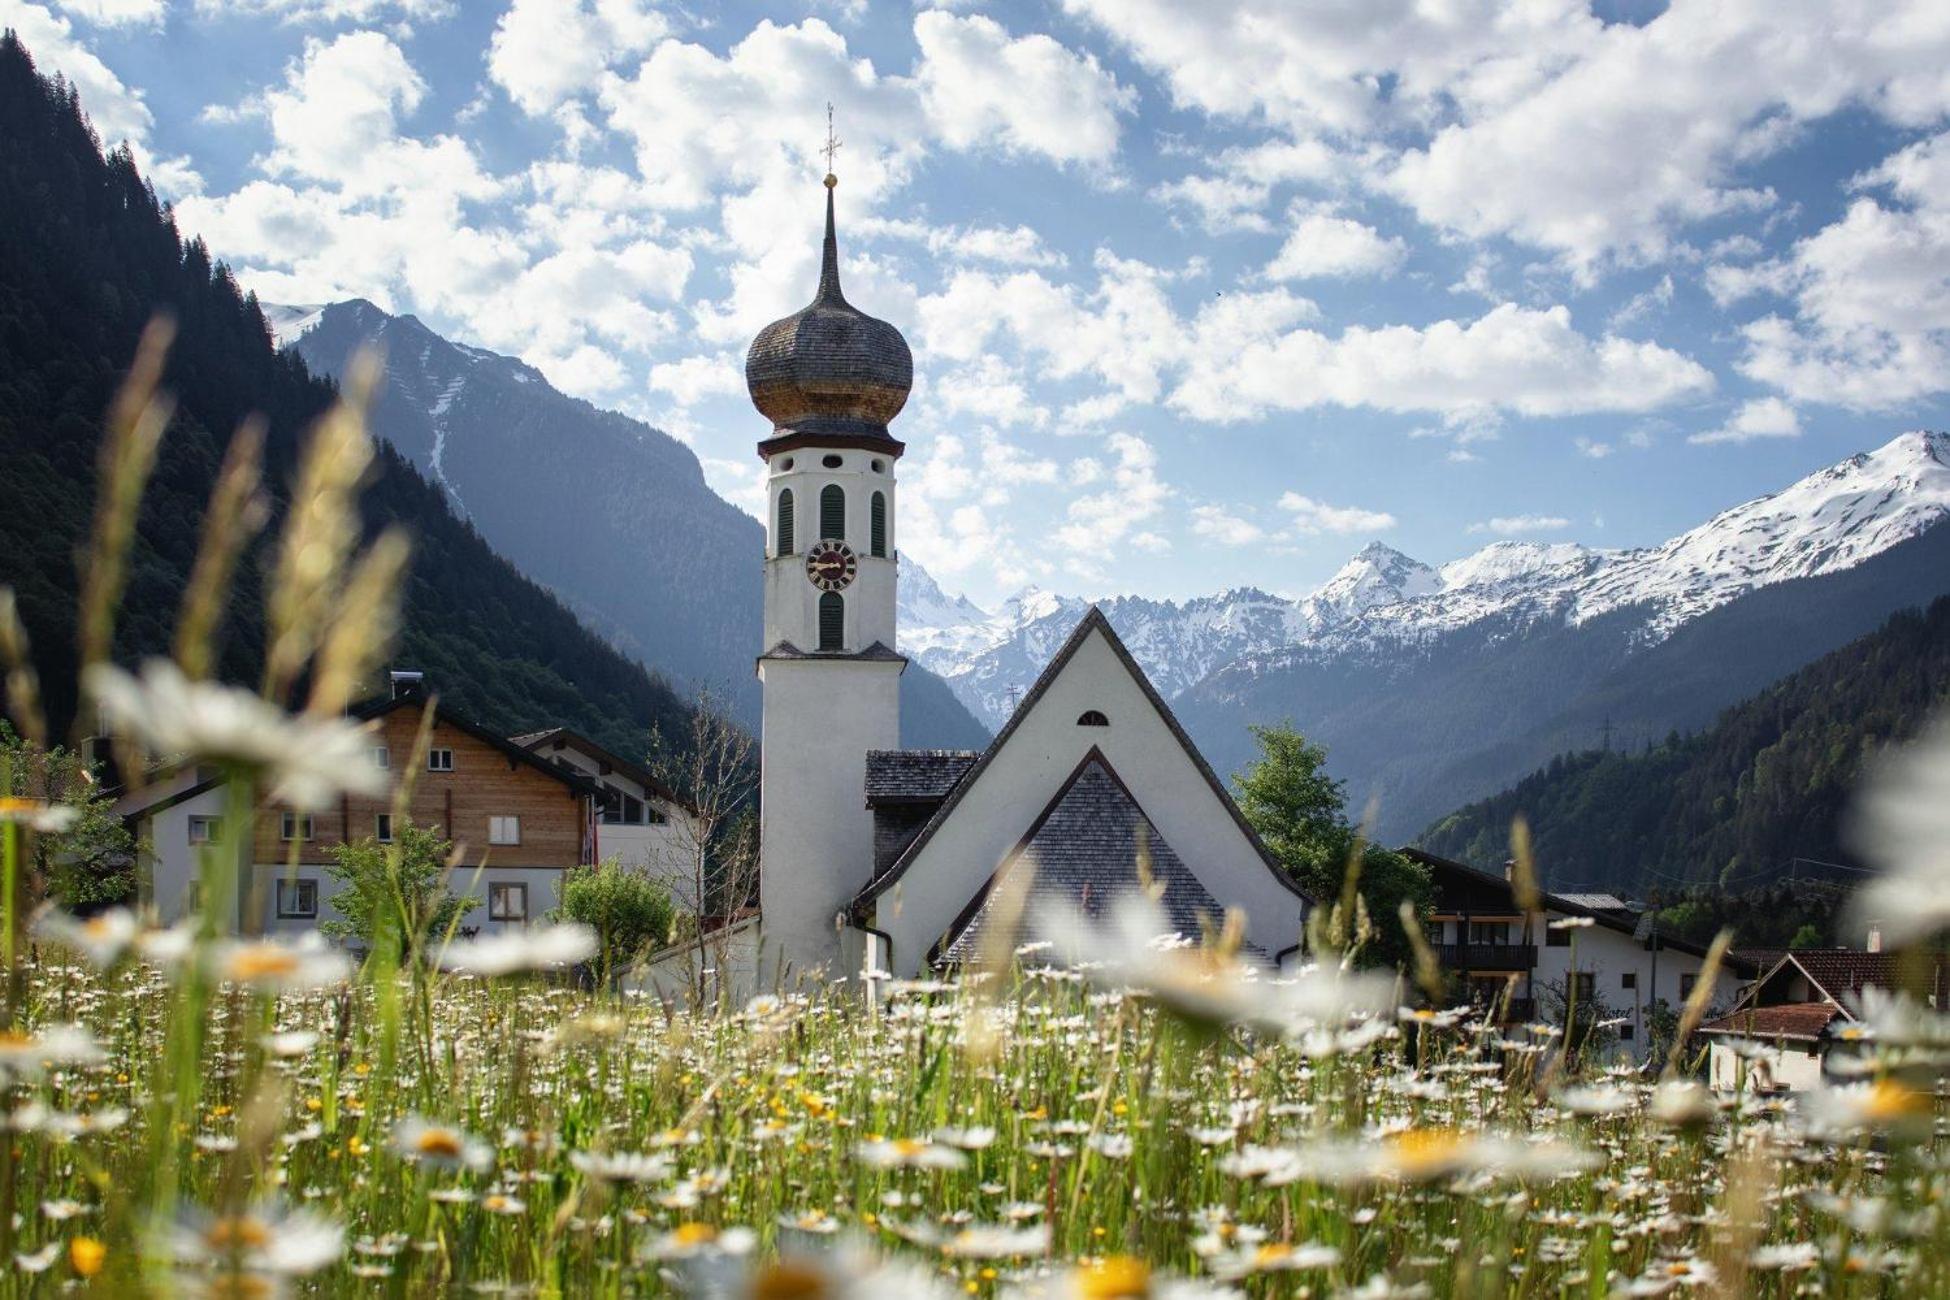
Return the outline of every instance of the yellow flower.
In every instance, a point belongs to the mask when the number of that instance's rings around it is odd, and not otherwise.
[[[107,1249],[104,1243],[91,1237],[81,1236],[71,1239],[69,1246],[69,1260],[74,1272],[83,1278],[91,1278],[100,1273],[105,1262]]]
[[[1151,1294],[1150,1269],[1143,1261],[1127,1256],[1111,1256],[1097,1261],[1082,1269],[1076,1279],[1075,1294],[1082,1300],[1141,1300]]]

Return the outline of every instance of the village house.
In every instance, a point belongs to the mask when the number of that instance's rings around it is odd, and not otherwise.
[[[414,776],[407,817],[453,841],[461,860],[449,883],[453,892],[473,899],[459,924],[466,933],[489,933],[538,921],[558,904],[561,878],[568,869],[599,860],[603,803],[621,788],[584,771],[579,764],[542,756],[437,705],[428,743]],[[299,932],[339,917],[331,899],[340,887],[324,870],[341,844],[366,840],[388,845],[397,835],[393,794],[382,797],[343,796],[335,807],[307,813],[271,805],[254,817],[249,874],[240,890],[238,925],[246,931]],[[122,796],[116,807],[145,849],[138,878],[141,902],[167,923],[194,910],[199,861],[205,852],[226,853],[229,789],[214,769],[184,769]],[[429,693],[419,673],[393,673],[391,695],[352,707],[350,714],[371,726],[369,761],[392,774],[395,789],[413,755]]]
[[[1693,992],[1705,959],[1704,947],[1659,933],[1649,917],[1610,895],[1540,895],[1536,911],[1519,908],[1509,870],[1493,874],[1412,847],[1402,851],[1429,871],[1435,883],[1435,904],[1425,934],[1445,969],[1461,981],[1467,1000],[1484,1007],[1503,1006],[1505,1019],[1519,1022],[1561,1015],[1566,997],[1574,992],[1581,1014],[1616,1019],[1617,1042],[1633,1055],[1643,1055],[1651,1035],[1653,1010],[1660,1002],[1675,1013]],[[1731,1007],[1755,968],[1731,955],[1722,963],[1709,1006]]]
[[[1702,1024],[1699,1031],[1708,1044],[1710,1085],[1721,1090],[1804,1091],[1821,1085],[1861,1048],[1863,997],[1868,991],[1905,992],[1925,1006],[1941,1011],[1950,988],[1950,962],[1937,955],[1904,956],[1883,950],[1872,931],[1869,949],[1795,949],[1781,954],[1751,985],[1728,1013]]]

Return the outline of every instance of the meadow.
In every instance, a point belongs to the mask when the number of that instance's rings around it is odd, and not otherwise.
[[[595,937],[567,924],[477,940],[430,932],[403,889],[364,953],[238,933],[238,849],[204,852],[199,911],[166,927],[125,907],[72,916],[31,869],[36,837],[60,835],[75,814],[16,771],[0,784],[0,1125],[0,1295],[686,1295],[781,1300],[851,1297],[1577,1296],[1950,1294],[1937,1069],[1950,1030],[1934,1011],[1900,999],[1870,998],[1856,1079],[1794,1103],[1748,1093],[1716,1098],[1694,1081],[1708,971],[1660,1060],[1612,1064],[1575,1025],[1500,1026],[1478,1009],[1450,1006],[1425,948],[1411,977],[1356,968],[1372,923],[1347,902],[1315,911],[1311,967],[1276,977],[1247,961],[1231,925],[1191,942],[1172,936],[1143,891],[1103,924],[1058,917],[944,981],[796,983],[691,1008],[583,979]],[[240,554],[264,519],[249,428],[239,435],[209,511],[172,658],[124,671],[107,654],[137,503],[169,414],[157,388],[167,331],[153,332],[111,417],[77,640],[82,680],[126,747],[125,771],[159,760],[222,768],[240,827],[266,803],[315,808],[380,781],[343,706],[383,661],[397,618],[404,540],[362,537],[355,495],[372,453],[358,414],[362,378],[314,434],[267,562],[265,677],[256,691],[210,681],[211,649]],[[10,597],[0,591],[0,644],[10,716],[31,742],[47,734]],[[1933,848],[1885,901],[1921,929],[1943,922],[1945,863]],[[1934,846],[1945,800],[1896,793]]]

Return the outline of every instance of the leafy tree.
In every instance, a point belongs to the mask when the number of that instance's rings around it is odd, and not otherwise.
[[[51,897],[69,909],[85,912],[133,900],[136,891],[134,838],[112,810],[113,800],[103,795],[92,771],[78,753],[59,746],[48,750],[23,739],[0,721],[0,793],[43,800],[71,809],[76,819],[62,832],[33,836],[31,853],[26,862],[28,897]]]
[[[1787,945],[1791,949],[1811,949],[1825,946],[1823,933],[1821,927],[1811,922],[1802,925],[1794,934]]]
[[[670,938],[676,913],[668,888],[641,871],[626,868],[614,857],[597,865],[574,868],[563,877],[561,904],[550,919],[580,923],[591,927],[599,937],[598,977],[606,987],[616,972]]]
[[[371,838],[335,846],[326,873],[344,887],[329,900],[341,917],[321,924],[320,930],[334,939],[357,940],[370,947],[381,932],[423,939],[445,936],[459,916],[478,900],[451,893],[447,886],[453,845],[425,827],[403,822],[394,845],[381,845]]]
[[[1373,928],[1360,959],[1373,964],[1401,965],[1412,952],[1397,915],[1402,901],[1410,902],[1418,916],[1427,914],[1433,904],[1434,887],[1427,870],[1397,852],[1366,842],[1346,817],[1344,784],[1325,773],[1325,747],[1308,740],[1289,724],[1251,728],[1262,756],[1235,778],[1242,812],[1280,863],[1311,897],[1328,907],[1341,897],[1351,872],[1357,872],[1355,888]]]

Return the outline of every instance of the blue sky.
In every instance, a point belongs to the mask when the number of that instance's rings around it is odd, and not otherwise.
[[[1376,0],[1037,0],[1016,4],[819,3],[674,5],[622,0],[0,0],[0,13],[44,63],[75,79],[106,138],[130,138],[180,217],[268,301],[315,302],[362,295],[462,340],[523,356],[568,391],[651,420],[692,444],[721,492],[751,508],[762,425],[742,394],[742,349],[759,326],[808,300],[815,280],[825,104],[837,106],[843,275],[854,302],[899,324],[915,348],[919,382],[903,417],[901,544],[948,585],[990,603],[1027,582],[1079,594],[1185,596],[1246,583],[1301,595],[1372,539],[1437,563],[1505,537],[1623,546],[1651,542],[1906,428],[1950,423],[1950,7],[1939,0],[1702,0],[1683,4]]]

